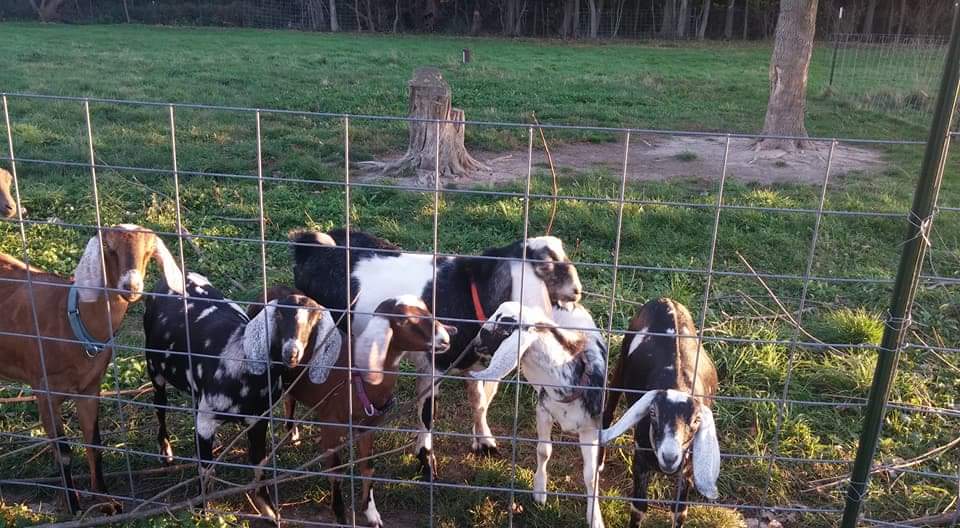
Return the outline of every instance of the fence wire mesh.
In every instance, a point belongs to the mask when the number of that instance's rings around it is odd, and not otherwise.
[[[289,229],[346,227],[376,234],[431,262],[432,277],[442,259],[468,256],[541,234],[557,201],[556,231],[582,279],[584,303],[605,335],[613,365],[630,320],[645,300],[667,295],[690,308],[706,351],[717,364],[721,379],[714,409],[722,454],[720,497],[714,502],[691,493],[692,518],[706,525],[734,526],[741,517],[791,526],[835,526],[843,506],[844,478],[849,474],[908,212],[912,181],[902,177],[858,185],[890,185],[888,202],[860,202],[849,160],[873,148],[899,153],[923,150],[917,141],[809,139],[808,152],[816,155],[807,184],[775,185],[775,181],[743,179],[751,164],[775,172],[783,161],[744,156],[762,136],[467,121],[468,138],[491,137],[518,148],[509,155],[480,154],[494,169],[489,179],[449,181],[435,168],[431,179],[386,180],[368,173],[361,162],[390,156],[411,121],[405,118],[134,101],[5,94],[6,154],[23,216],[0,223],[0,249],[40,269],[0,277],[4,292],[25,288],[63,297],[70,284],[38,270],[71,277],[86,241],[93,236],[104,264],[116,254],[104,238],[135,222],[165,240],[182,272],[202,273],[238,307],[264,306],[268,286],[293,284]],[[64,317],[64,306],[25,303],[8,293],[8,321],[34,318],[27,332],[4,326],[0,343],[38,343],[43,382],[27,388],[17,379],[0,384],[0,501],[24,504],[50,516],[66,485],[65,471],[49,465],[54,446],[40,425],[37,402],[57,416],[62,399],[74,400],[81,423],[92,402],[100,408],[100,431],[92,436],[66,411],[64,429],[49,435],[76,452],[101,444],[107,489],[95,492],[78,477],[83,515],[61,526],[90,526],[176,512],[205,500],[208,511],[241,520],[257,519],[250,477],[258,470],[278,501],[284,523],[350,527],[370,521],[362,490],[376,486],[376,508],[387,523],[404,526],[502,525],[581,526],[588,499],[598,495],[606,523],[623,525],[630,511],[632,442],[622,437],[610,450],[596,490],[584,488],[580,450],[591,443],[574,435],[555,436],[546,505],[538,506],[531,492],[537,463],[536,390],[518,372],[506,378],[487,412],[499,456],[472,455],[480,425],[460,391],[469,374],[433,366],[419,373],[404,362],[398,372],[397,403],[375,430],[375,474],[356,470],[361,457],[355,441],[369,424],[355,422],[355,385],[345,382],[346,428],[331,445],[329,417],[302,412],[288,419],[279,392],[267,386],[265,418],[235,409],[219,413],[242,421],[221,427],[212,488],[198,488],[201,448],[192,431],[204,411],[192,392],[170,391],[170,401],[150,401],[144,354],[155,351],[197,362],[205,356],[197,351],[150,350],[143,337],[143,302],[131,304],[125,318],[110,319],[113,351],[81,365],[103,367],[93,393],[63,379],[60,368],[70,362],[47,354],[77,340],[45,332],[44,320]],[[914,526],[917,518],[938,516],[956,527],[960,491],[959,410],[957,290],[960,279],[960,203],[945,193],[932,234],[909,342],[887,413],[887,425],[862,523],[873,526]],[[718,152],[666,182],[645,176],[652,146],[690,137]],[[440,473],[433,481],[419,476],[416,456],[418,378],[442,384],[430,426]],[[554,193],[538,131],[555,141],[589,136],[596,151],[607,154],[604,166],[587,167],[560,162],[560,192]],[[266,462],[260,467],[247,462],[243,432],[258,423],[268,424]],[[349,485],[346,524],[331,515],[329,478],[335,469]],[[652,486],[650,516],[662,521],[677,497],[669,477]],[[172,433],[173,461],[157,451],[155,412],[164,410]],[[92,510],[115,501],[124,507],[120,517],[98,517]],[[145,290],[144,297],[178,299],[189,313],[190,296]],[[347,379],[353,379],[355,346],[347,339]],[[342,460],[320,460],[329,445],[343,448]],[[405,269],[392,269],[381,280],[403,282]],[[107,293],[124,293],[104,270]],[[914,161],[900,161],[902,172],[915,174]],[[438,287],[422,294],[437,306]],[[290,442],[292,424],[299,426],[300,442]],[[686,151],[676,154],[678,165],[692,161]],[[152,284],[161,273],[151,270],[145,280]],[[446,325],[475,320],[444,318]]]

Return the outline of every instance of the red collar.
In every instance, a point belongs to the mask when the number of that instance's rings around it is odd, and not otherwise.
[[[482,306],[475,281],[471,279],[470,284],[471,295],[476,317],[482,323],[487,319]]]

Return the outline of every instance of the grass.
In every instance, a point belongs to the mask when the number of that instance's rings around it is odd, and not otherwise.
[[[472,119],[526,122],[532,110],[541,121],[716,131],[758,131],[763,121],[769,48],[763,45],[577,44],[534,41],[469,40],[476,60],[467,66],[457,63],[464,39],[311,34],[244,30],[3,24],[5,51],[0,57],[0,90],[402,116],[406,109],[405,83],[416,65],[439,64],[453,89],[454,101]],[[820,494],[805,491],[810,480],[845,474],[856,450],[861,408],[834,404],[867,397],[872,374],[880,319],[888,306],[890,284],[860,284],[823,278],[892,280],[905,224],[895,217],[824,215],[808,281],[772,278],[766,282],[788,309],[797,311],[807,291],[801,323],[819,338],[846,347],[839,353],[786,344],[799,337],[754,277],[726,273],[713,277],[706,313],[702,313],[705,276],[676,270],[707,268],[717,190],[714,172],[674,180],[629,182],[625,197],[644,203],[624,205],[619,275],[615,289],[610,269],[588,264],[612,264],[619,207],[609,201],[561,200],[555,229],[579,268],[599,325],[622,329],[640,301],[667,294],[690,307],[710,338],[736,338],[707,345],[721,372],[721,395],[746,399],[720,401],[716,413],[725,459],[720,484],[721,500],[741,508],[694,508],[690,526],[739,526],[758,513],[752,506],[841,508],[842,488]],[[199,252],[185,245],[187,266],[207,275],[233,299],[254,300],[260,287],[260,244],[230,238],[259,239],[257,181],[192,173],[256,174],[254,121],[249,113],[180,108],[176,114],[183,223],[198,239]],[[20,162],[23,200],[31,219],[51,221],[26,227],[33,264],[69,276],[91,231],[62,226],[95,222],[82,109],[78,103],[10,98],[15,151],[20,158],[64,161],[60,166]],[[267,240],[284,241],[287,230],[305,225],[324,229],[344,223],[342,179],[343,133],[341,120],[264,112],[262,120],[264,174],[278,178],[263,184]],[[714,271],[746,273],[738,253],[764,274],[803,276],[815,220],[809,213],[727,208],[720,216]],[[171,165],[167,109],[94,102],[90,105],[98,163],[165,170]],[[470,254],[522,237],[525,205],[521,197],[446,192],[439,201],[439,250]],[[865,510],[868,517],[892,521],[936,513],[952,506],[960,457],[953,450],[913,468],[945,477],[909,472],[876,478]],[[827,211],[902,212],[908,209],[922,150],[912,145],[884,148],[885,168],[835,177],[824,200]],[[174,227],[174,186],[168,174],[119,169],[97,171],[103,223],[135,222],[169,233]],[[394,189],[354,188],[350,222],[415,251],[432,247],[433,196]],[[443,482],[530,490],[536,443],[518,442],[514,473],[509,442],[503,442],[505,457],[474,459],[464,438],[439,435],[437,448]],[[900,404],[955,409],[960,383],[955,357],[912,347],[904,352],[891,397]],[[810,97],[807,128],[818,136],[916,139],[925,135],[921,120],[859,110],[833,97]],[[878,460],[907,459],[954,439],[960,422],[954,415],[891,409],[887,414]],[[426,526],[431,494],[411,479],[417,464],[410,453],[378,461],[378,507],[400,525]],[[510,495],[438,487],[432,499],[437,526],[503,526]],[[956,286],[926,286],[918,292],[912,341],[953,346],[960,340]],[[142,399],[122,405],[103,403],[102,426],[105,444],[154,453],[155,418]],[[729,180],[723,194],[727,205],[816,210],[820,189],[803,185],[758,185]],[[926,274],[960,277],[960,214],[945,210],[936,219]],[[356,119],[351,125],[351,159],[369,159],[402,149],[406,130],[397,124]],[[490,412],[495,435],[512,434],[514,397],[519,397],[518,433],[534,439],[532,390],[504,384]],[[319,478],[281,488],[287,518],[329,519],[328,484]],[[538,507],[521,491],[525,526],[581,526],[584,501],[559,495]],[[617,174],[604,168],[562,173],[559,183],[562,195],[613,199],[620,193]],[[4,486],[0,522],[20,526],[54,518],[24,509],[57,497],[43,490]],[[525,130],[469,127],[466,139],[471,148],[502,152],[526,149]],[[562,444],[554,450],[550,491],[581,492],[579,452]],[[467,433],[469,420],[457,383],[448,383],[440,400],[438,431]],[[136,387],[145,381],[140,353],[122,348],[103,386]],[[629,450],[614,449],[602,478],[604,495],[630,496]],[[10,404],[0,414],[0,431],[42,436],[33,404]],[[0,474],[31,478],[55,474],[47,454],[20,459],[0,457]],[[290,261],[282,244],[266,245],[269,282],[290,282]],[[107,472],[158,465],[154,457],[110,451],[104,457]],[[837,514],[776,512],[784,526],[835,526]],[[188,412],[170,416],[176,452],[188,454],[192,446]],[[144,521],[141,526],[233,524],[235,518],[182,516]],[[960,181],[954,157],[941,192],[941,206],[960,206]],[[129,347],[142,346],[139,305],[122,326],[120,343]],[[549,218],[550,200],[529,201],[530,233],[541,233]],[[19,256],[22,248],[14,224],[0,223],[0,250]],[[626,524],[628,504],[611,498],[602,504],[609,526]],[[551,141],[610,141],[611,135],[575,131],[551,133]],[[314,453],[308,448],[282,450],[279,467],[294,467]],[[810,86],[821,83],[828,71],[827,50],[816,51]],[[136,482],[139,497],[171,486],[174,476]],[[538,166],[533,173],[533,192],[550,194],[549,173]],[[389,433],[377,440],[383,450],[409,442],[407,434]],[[653,497],[668,498],[672,488],[664,478],[655,480]],[[224,511],[250,511],[244,500],[217,504]],[[25,445],[17,438],[3,437],[0,453]],[[656,509],[646,526],[664,526],[666,512]],[[235,482],[250,478],[247,471],[225,471],[222,476]],[[400,402],[412,399],[412,382],[401,382]],[[108,482],[116,492],[130,493],[126,478]],[[495,190],[522,193],[522,185],[508,182]],[[67,435],[78,436],[77,424],[68,411]],[[612,354],[619,353],[620,336],[610,336]],[[3,386],[0,396],[17,395],[19,387]],[[764,400],[787,396],[784,407]]]

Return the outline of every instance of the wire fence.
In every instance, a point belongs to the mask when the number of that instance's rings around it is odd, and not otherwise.
[[[739,179],[749,164],[774,172],[782,161],[740,157],[764,136],[485,122],[463,122],[470,133],[494,133],[522,138],[513,165],[488,155],[498,187],[441,179],[439,165],[427,184],[382,179],[359,162],[391,156],[381,137],[401,138],[410,118],[18,94],[4,94],[5,153],[21,215],[0,225],[2,251],[68,278],[85,243],[92,236],[105,268],[115,254],[107,239],[130,222],[149,227],[166,242],[182,272],[200,272],[242,309],[265,304],[268,286],[292,283],[289,229],[345,226],[380,235],[433,262],[432,277],[443,258],[470,256],[540,234],[558,202],[556,231],[581,277],[586,305],[616,357],[630,320],[644,300],[667,295],[691,308],[705,347],[721,371],[715,411],[722,456],[719,499],[712,502],[691,494],[692,518],[716,526],[736,526],[742,517],[791,526],[837,526],[844,508],[844,493],[864,416],[878,403],[870,394],[874,361],[888,353],[876,334],[906,318],[885,311],[896,286],[897,258],[921,237],[926,254],[898,375],[886,415],[870,496],[858,497],[864,526],[958,525],[960,478],[957,346],[956,295],[960,279],[960,203],[945,192],[934,215],[915,222],[907,207],[914,183],[902,177],[888,178],[889,200],[859,201],[856,173],[847,161],[870,148],[914,153],[900,168],[912,174],[925,142],[809,138],[813,183],[799,186],[749,185]],[[500,525],[581,526],[588,499],[598,495],[605,521],[622,525],[630,512],[632,443],[621,439],[610,452],[597,491],[583,488],[580,437],[555,437],[547,504],[535,505],[531,489],[539,442],[533,418],[538,393],[517,373],[508,377],[488,412],[500,455],[488,459],[469,452],[477,421],[458,394],[468,373],[436,367],[420,373],[404,365],[398,373],[397,404],[372,428],[350,406],[339,443],[323,437],[336,422],[306,413],[286,418],[280,391],[267,386],[264,416],[233,409],[218,414],[241,420],[241,428],[222,426],[213,487],[199,489],[201,453],[193,432],[204,411],[191,392],[149,402],[144,355],[152,351],[201,360],[198,351],[151,350],[143,338],[141,301],[111,325],[112,351],[83,361],[84,370],[101,368],[94,393],[62,380],[67,357],[44,354],[76,339],[49,333],[43,321],[64,317],[64,308],[8,298],[8,321],[31,319],[31,332],[0,324],[5,381],[0,388],[0,501],[33,509],[36,523],[58,520],[47,505],[69,486],[63,465],[51,477],[49,459],[60,445],[101,449],[107,489],[82,489],[81,515],[58,526],[88,526],[170,515],[206,503],[208,512],[255,520],[253,471],[278,500],[283,521],[295,525],[341,526],[330,512],[330,488],[321,480],[337,471],[348,485],[346,526],[367,524],[364,484],[376,486],[376,509],[387,523],[404,526]],[[655,146],[690,138],[721,145],[718,157],[691,166],[687,178],[665,183],[643,177]],[[538,138],[541,130],[557,142],[588,130],[610,154],[604,165],[585,168],[560,159],[561,189],[554,194]],[[414,436],[418,431],[415,381],[425,376],[442,387],[431,426],[440,475],[431,481],[418,475]],[[61,399],[73,399],[82,425],[91,400],[100,407],[100,430],[93,436],[71,424],[48,435],[38,424],[37,403],[58,415]],[[43,377],[27,390],[9,343],[37,343]],[[37,270],[0,278],[5,292],[20,288],[47,292],[71,286]],[[252,466],[239,448],[246,429],[268,423],[266,463]],[[361,457],[355,441],[368,429],[376,429],[375,474],[355,469]],[[676,498],[669,477],[653,487],[651,516],[661,516]],[[156,410],[165,410],[172,434],[172,463],[157,448]],[[144,297],[180,299],[187,314],[195,297],[159,292]],[[125,513],[98,517],[95,508],[120,503]],[[346,379],[353,378],[355,345],[346,346]],[[329,444],[344,449],[343,460],[324,459]],[[354,406],[354,384],[345,382],[345,405]],[[303,437],[293,445],[287,425],[299,425]],[[127,293],[107,275],[105,292]],[[912,225],[920,235],[903,240],[904,228]],[[430,287],[431,306],[444,293]],[[445,324],[481,320],[448,317]],[[285,364],[267,362],[268,375]],[[537,262],[524,253],[520,265]]]
[[[834,35],[830,41],[823,43],[825,56],[829,53],[830,69],[823,90],[852,103],[856,108],[902,116],[913,120],[920,119],[928,120],[932,113],[937,87],[947,49],[947,37],[938,35],[855,34],[840,33]]]

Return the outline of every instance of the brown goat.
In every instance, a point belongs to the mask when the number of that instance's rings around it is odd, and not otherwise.
[[[180,269],[163,243],[152,231],[138,226],[124,224],[102,231],[103,258],[99,237],[90,238],[76,271],[74,282],[30,266],[11,256],[0,254],[0,299],[4,299],[5,316],[0,319],[0,378],[28,384],[35,392],[42,424],[49,438],[56,443],[59,451],[55,457],[65,480],[68,506],[73,514],[79,510],[79,495],[72,482],[70,466],[71,450],[64,436],[61,412],[62,403],[67,399],[75,400],[89,467],[92,491],[101,494],[106,493],[101,464],[98,406],[102,378],[112,356],[112,349],[90,354],[72,330],[68,315],[68,296],[73,287],[77,290],[80,319],[91,337],[101,343],[107,342],[121,325],[129,305],[141,297],[147,264],[152,257],[161,265],[168,284],[181,292],[183,280]],[[119,511],[119,503],[104,508],[107,513]]]
[[[0,217],[5,218],[11,218],[17,215],[17,203],[11,192],[13,177],[8,171],[0,168]]]
[[[434,321],[433,316],[421,299],[415,296],[404,296],[385,300],[377,307],[371,320],[356,340],[353,350],[355,368],[352,377],[347,367],[348,349],[342,333],[335,329],[336,336],[315,335],[316,339],[332,339],[341,343],[339,358],[334,367],[321,374],[311,371],[309,376],[301,370],[309,367],[312,357],[305,356],[300,368],[289,370],[284,383],[294,383],[285,404],[287,428],[296,431],[293,420],[296,404],[301,403],[311,408],[315,420],[324,423],[320,427],[320,447],[329,453],[329,463],[333,468],[342,464],[337,448],[348,440],[348,424],[365,429],[356,432],[360,470],[363,478],[361,506],[368,525],[378,527],[384,526],[373,497],[372,486],[373,467],[368,459],[373,453],[374,427],[380,424],[392,405],[399,364],[405,352],[446,352],[450,346],[450,336],[456,334],[456,328]],[[339,477],[330,476],[333,508],[338,524],[347,524]],[[298,292],[290,288],[281,287],[268,290],[268,300]],[[316,350],[314,344],[310,342],[306,351]],[[249,315],[255,315],[258,308],[252,308]],[[352,418],[350,399],[352,393]]]

